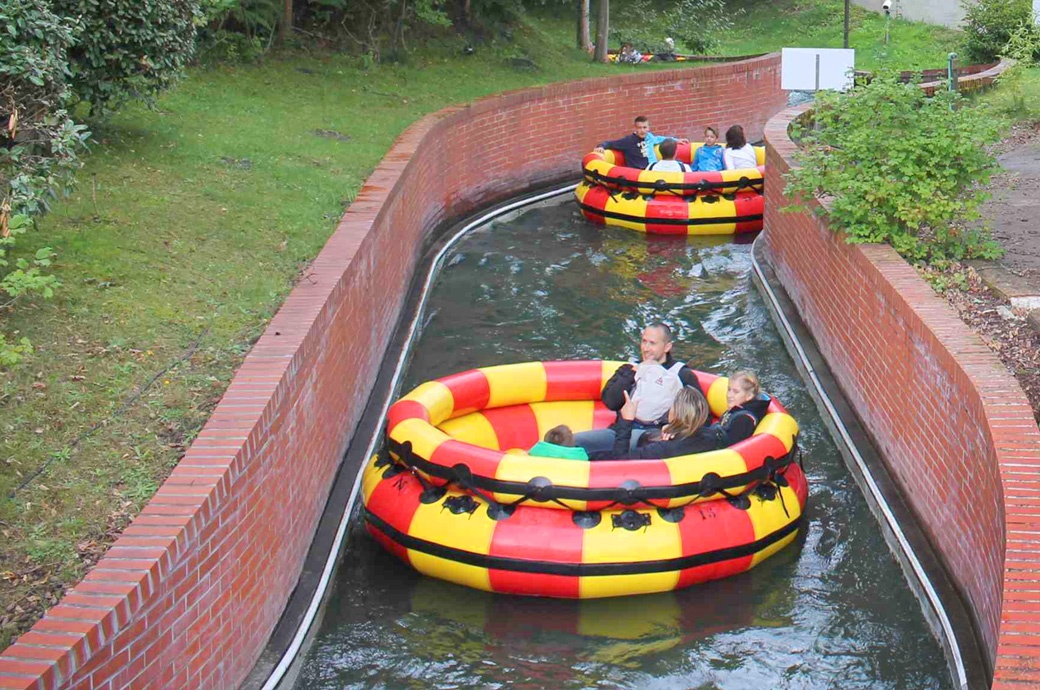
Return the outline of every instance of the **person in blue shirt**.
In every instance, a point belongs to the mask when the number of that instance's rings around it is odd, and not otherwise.
[[[714,128],[709,126],[704,129],[704,143],[697,150],[695,154],[692,166],[693,171],[701,171],[705,172],[714,171],[720,171],[724,169],[723,152],[723,147],[718,144],[718,135]]]
[[[603,142],[593,150],[597,153],[604,153],[606,149],[618,150],[625,156],[625,167],[644,169],[658,160],[654,146],[674,137],[656,135],[651,132],[648,118],[644,116],[637,116],[634,121],[634,128],[633,133],[619,139]],[[689,144],[689,139],[677,139],[678,143]]]

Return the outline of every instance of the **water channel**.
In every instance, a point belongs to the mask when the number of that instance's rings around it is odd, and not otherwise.
[[[807,527],[799,541],[748,573],[674,593],[578,602],[492,595],[425,578],[382,551],[355,520],[321,624],[300,665],[293,688],[695,688],[699,690],[741,688],[953,688],[944,656],[863,498],[832,441],[751,280],[751,246],[723,238],[653,239],[626,230],[593,226],[581,218],[568,195],[480,226],[453,248],[436,280],[403,385],[405,391],[426,380],[478,366],[545,359],[629,359],[636,355],[641,326],[658,319],[671,323],[677,334],[676,354],[697,368],[718,373],[749,367],[760,373],[764,389],[778,397],[799,422],[810,489]]]

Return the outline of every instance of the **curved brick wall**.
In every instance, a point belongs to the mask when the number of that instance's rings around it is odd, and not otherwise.
[[[328,242],[243,363],[218,407],[170,478],[89,575],[12,647],[0,653],[0,688],[234,687],[250,670],[294,586],[335,473],[365,403],[425,238],[442,222],[539,184],[578,176],[581,157],[599,141],[629,132],[634,114],[647,114],[658,132],[695,136],[706,125],[744,124],[751,138],[758,138],[768,118],[784,106],[778,54],[716,66],[610,77],[513,92],[438,112],[411,126],[397,141],[356,198]]]
[[[765,235],[767,251],[780,280],[793,299],[839,383],[876,442],[974,614],[983,645],[996,672],[993,687],[1040,687],[1040,545],[1036,530],[1040,515],[1040,435],[1029,405],[1016,381],[989,349],[911,267],[886,245],[846,245],[843,235],[829,230],[824,219],[809,214],[778,211],[784,203],[782,175],[791,168],[795,146],[786,133],[790,122],[808,107],[785,109],[768,123],[765,133],[767,152]]]

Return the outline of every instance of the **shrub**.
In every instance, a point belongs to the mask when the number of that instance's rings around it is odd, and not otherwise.
[[[968,0],[964,3],[965,15],[964,26],[965,36],[965,51],[972,62],[983,63],[995,61],[1012,35],[1019,26],[1032,23],[1033,13],[1031,0]]]
[[[656,53],[665,51],[663,40],[668,35],[685,45],[687,51],[697,54],[709,54],[718,49],[720,36],[733,27],[733,19],[743,11],[728,6],[725,0],[675,0],[662,17],[653,0],[637,0],[625,5],[611,32],[621,43],[630,42],[642,51]]]
[[[127,100],[138,99],[151,103],[157,94],[168,87],[178,78],[195,51],[195,21],[199,9],[198,0],[50,0],[54,12],[60,16],[81,18],[84,28],[80,41],[69,52],[72,73],[71,84],[77,98],[90,104],[92,111],[98,113],[117,108]]]
[[[77,21],[60,18],[52,12],[45,0],[8,0],[0,6],[0,25],[4,33],[0,48],[0,313],[10,308],[23,295],[38,294],[49,297],[57,283],[56,277],[44,273],[54,253],[46,247],[33,251],[21,251],[18,259],[11,256],[16,242],[32,228],[33,218],[47,210],[50,200],[58,193],[68,191],[73,181],[73,174],[80,164],[78,156],[89,134],[84,126],[73,123],[65,108],[70,98],[66,54],[81,27]],[[25,339],[13,343],[0,331],[0,367],[9,366],[32,349]]]
[[[979,219],[978,210],[985,196],[980,187],[990,176],[997,163],[984,145],[997,140],[1000,124],[984,107],[966,107],[958,93],[943,92],[930,98],[915,84],[900,84],[894,74],[886,74],[846,93],[820,92],[811,127],[798,125],[794,133],[802,142],[796,158],[801,166],[788,173],[786,194],[804,197],[830,197],[826,213],[833,228],[843,230],[851,243],[887,242],[909,260],[916,262],[977,257],[993,258],[1001,252],[985,231],[967,227],[969,222]]]

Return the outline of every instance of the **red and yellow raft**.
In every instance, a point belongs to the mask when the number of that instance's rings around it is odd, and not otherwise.
[[[614,225],[652,234],[693,235],[737,234],[761,230],[764,205],[762,190],[765,156],[764,147],[755,147],[759,166],[755,168],[709,172],[660,172],[626,167],[623,153],[607,149],[604,153],[591,152],[582,160],[583,180],[574,191],[584,217],[595,223]],[[676,159],[690,164],[700,143],[678,144]]]
[[[807,482],[795,458],[797,424],[774,399],[752,438],[722,450],[670,459],[585,462],[528,456],[524,452],[550,428],[562,423],[577,431],[608,426],[615,416],[598,401],[602,387],[621,362],[575,361],[515,364],[477,369],[423,384],[393,405],[387,417],[388,450],[372,459],[363,474],[363,496],[367,528],[385,547],[424,574],[487,591],[568,598],[593,598],[666,591],[748,570],[795,539],[807,498]],[[725,411],[726,378],[696,373],[715,416]]]

